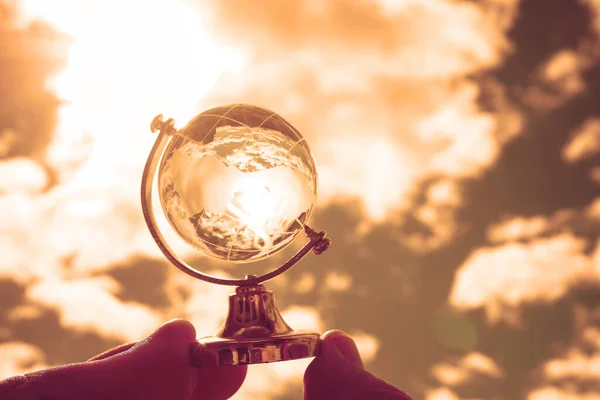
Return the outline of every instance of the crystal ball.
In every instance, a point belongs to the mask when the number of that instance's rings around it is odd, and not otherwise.
[[[237,104],[209,109],[196,116],[182,129],[176,131],[165,150],[159,167],[158,186],[160,201],[168,221],[178,235],[199,252],[212,258],[238,263],[260,260],[285,248],[304,227],[314,207],[317,191],[317,174],[314,160],[306,141],[296,129],[279,115],[266,109],[250,105]]]

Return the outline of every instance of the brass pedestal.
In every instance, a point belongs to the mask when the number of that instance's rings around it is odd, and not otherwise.
[[[275,305],[273,293],[261,285],[236,287],[236,293],[229,296],[229,311],[225,322],[219,333],[213,337],[200,338],[193,347],[191,360],[194,366],[205,367],[228,365],[256,364],[298,359],[315,356],[320,334],[312,332],[296,332],[286,324]]]

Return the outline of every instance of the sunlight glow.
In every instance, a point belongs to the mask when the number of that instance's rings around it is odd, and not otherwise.
[[[283,216],[285,206],[275,193],[273,193],[269,186],[269,182],[262,178],[250,175],[238,181],[233,190],[232,200],[227,207],[231,212],[239,218],[252,229],[256,231],[260,231],[265,229],[271,219]]]
[[[100,165],[134,165],[145,159],[153,136],[149,134],[149,123],[155,114],[162,113],[183,124],[197,113],[199,103],[224,71],[239,71],[244,61],[241,53],[215,43],[203,27],[201,10],[195,10],[190,2],[182,0],[165,0],[148,2],[140,0],[79,1],[75,0],[24,0],[22,4],[23,12],[31,19],[41,19],[72,37],[73,43],[69,50],[67,67],[48,84],[60,98],[70,103],[63,110],[57,131],[57,142],[73,140],[84,130],[93,136],[94,146],[90,168],[96,168]]]

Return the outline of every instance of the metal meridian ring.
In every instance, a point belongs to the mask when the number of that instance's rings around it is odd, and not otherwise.
[[[152,208],[152,189],[157,166],[172,135],[176,132],[173,119],[162,122],[162,115],[158,115],[152,122],[151,127],[152,132],[160,131],[150,152],[143,171],[141,186],[141,202],[144,219],[155,242],[168,260],[179,269],[189,275],[207,282],[221,285],[240,286],[256,285],[271,279],[290,269],[311,250],[316,254],[320,254],[330,246],[330,240],[324,231],[317,232],[305,225],[305,232],[310,240],[300,250],[285,263],[275,270],[260,276],[248,276],[244,279],[223,279],[199,272],[176,255],[167,243],[157,225]]]

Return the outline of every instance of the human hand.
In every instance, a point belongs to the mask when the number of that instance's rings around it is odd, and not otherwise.
[[[356,399],[391,400],[412,400],[407,394],[386,382],[365,371],[361,358],[355,343],[348,335],[343,332],[335,330],[326,333],[321,340],[319,354],[309,365],[304,376],[304,400],[331,400],[338,399],[351,400]]]
[[[181,400],[208,399],[226,399],[236,393],[243,383],[247,371],[246,366],[207,368],[197,368],[190,365],[190,344],[196,340],[195,328],[188,321],[176,320],[164,325],[143,341],[118,347],[100,355],[87,362],[62,366],[11,378],[0,382],[0,398],[7,400],[36,400],[42,398],[55,398],[63,400],[86,399],[166,399]],[[329,331],[320,342],[320,355],[311,362],[304,376],[304,400],[341,399],[360,399],[411,400],[405,393],[365,371],[354,341],[342,331]]]
[[[247,370],[246,366],[234,366],[214,368],[195,368],[190,363],[190,344],[196,340],[196,332],[191,323],[183,320],[174,320],[164,325],[144,340],[130,345],[124,345],[95,357],[91,361],[57,367],[7,379],[0,383],[0,398],[4,400],[18,400],[58,399],[65,400],[94,399],[163,400],[225,399],[232,396],[241,386],[245,378]]]

